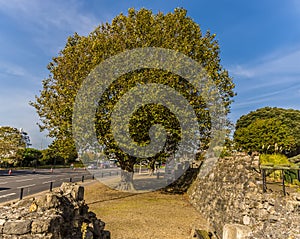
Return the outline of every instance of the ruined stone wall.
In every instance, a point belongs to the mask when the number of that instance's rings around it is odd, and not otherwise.
[[[89,211],[87,206],[84,201],[84,188],[74,183],[63,183],[61,187],[53,192],[48,192],[37,198],[24,199],[15,203],[3,206],[0,210],[0,239],[36,239],[40,238],[47,239],[110,239],[110,233],[104,230],[105,223],[98,219],[94,213]]]
[[[219,238],[228,239],[242,238],[261,239],[271,238],[282,239],[300,239],[300,193],[292,193],[284,198],[281,193],[270,192],[262,194],[261,176],[259,172],[258,157],[252,157],[245,155],[237,155],[230,158],[220,159],[211,172],[203,178],[198,177],[190,188],[188,192],[191,202],[211,224],[214,227]]]

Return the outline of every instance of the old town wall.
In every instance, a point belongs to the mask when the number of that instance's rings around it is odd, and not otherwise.
[[[286,239],[300,239],[300,193],[291,193],[285,197],[279,192],[271,192],[263,193],[261,184],[262,180],[259,168],[258,157],[251,157],[247,155],[237,154],[235,156],[223,159],[219,159],[210,172],[206,176],[201,177],[201,171],[197,178],[188,191],[189,197],[191,202],[198,210],[210,222],[219,238],[228,239],[248,238],[255,239],[275,238]]]

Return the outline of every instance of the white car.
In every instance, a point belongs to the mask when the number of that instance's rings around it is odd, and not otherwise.
[[[86,168],[91,169],[97,169],[97,166],[95,165],[90,165]]]

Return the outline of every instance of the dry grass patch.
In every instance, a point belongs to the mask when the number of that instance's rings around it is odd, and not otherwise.
[[[154,192],[139,194],[126,193],[113,190],[100,183],[94,183],[85,187],[85,198],[91,210],[96,213],[98,217],[106,223],[106,229],[110,231],[113,239],[161,239],[165,238],[176,239],[184,239],[189,238],[193,227],[207,229],[208,225],[206,221],[199,214],[189,203],[186,195],[174,195],[164,194],[160,192]]]

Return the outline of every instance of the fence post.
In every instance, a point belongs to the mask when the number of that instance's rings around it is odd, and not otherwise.
[[[53,182],[50,182],[50,192],[52,192],[53,184]]]
[[[20,200],[24,199],[23,198],[23,192],[24,188],[21,188],[20,191]]]
[[[72,182],[72,179],[71,176],[69,181]]]
[[[80,181],[84,182],[84,175],[82,175],[82,180]]]
[[[285,174],[283,168],[282,170],[282,179],[283,193],[285,197],[286,195],[285,182]]]
[[[265,169],[262,169],[262,174],[263,188],[263,193],[265,193],[267,188],[266,185],[266,173]]]
[[[92,178],[93,181],[95,178],[93,173]]]

